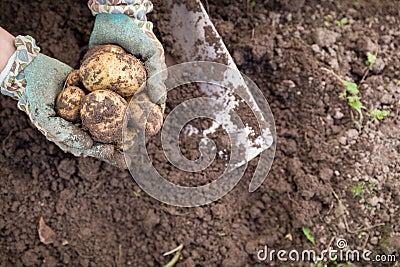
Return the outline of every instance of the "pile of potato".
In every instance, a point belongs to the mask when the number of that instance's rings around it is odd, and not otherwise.
[[[160,130],[163,120],[163,114],[160,107],[152,103],[145,93],[137,93],[145,86],[147,77],[146,70],[141,61],[132,55],[125,52],[123,48],[115,45],[99,45],[91,48],[84,57],[79,70],[73,70],[67,78],[63,89],[57,97],[55,108],[58,115],[68,121],[81,124],[83,130],[88,130],[95,141],[103,143],[114,144],[122,148],[122,131],[126,109],[131,108],[132,118],[137,127],[145,128],[148,135],[154,135]],[[144,117],[144,113],[149,115]]]

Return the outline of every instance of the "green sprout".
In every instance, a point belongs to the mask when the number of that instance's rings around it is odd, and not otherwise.
[[[358,112],[359,116],[359,121],[355,121],[355,125],[360,126],[360,122],[362,122],[363,118],[362,109],[363,107],[359,95],[358,97],[359,91],[358,87],[356,83],[350,82],[345,80],[341,80],[344,86],[345,86],[345,90],[341,93],[339,97],[345,99],[347,99],[348,104],[355,110]]]
[[[376,61],[376,57],[377,59],[376,55],[373,54],[369,52],[366,53],[367,56],[367,60],[363,63],[367,66],[372,66]]]
[[[367,233],[363,231],[359,233],[357,237],[360,239],[364,236],[368,234]]]
[[[360,195],[364,193],[364,184],[360,183],[362,184],[354,185],[351,190],[351,191],[353,195],[353,197],[359,196]]]
[[[343,17],[340,21],[339,20],[337,24],[339,28],[340,28],[345,25],[349,23],[348,19],[345,17]]]
[[[311,228],[307,227],[302,227],[302,230],[307,239],[314,245],[315,245],[315,239],[311,232]]]
[[[376,110],[372,110],[369,112],[369,116],[372,117],[373,122],[375,120],[383,120],[388,114],[389,113],[385,110],[375,109]]]
[[[379,191],[376,185],[378,183],[369,182],[367,185],[370,191],[376,191],[374,192],[379,193]]]
[[[135,197],[140,197],[141,193],[141,189],[140,188],[136,190],[133,192],[133,193]]]
[[[249,4],[253,9],[256,5],[256,0],[255,2],[254,0],[250,2]]]

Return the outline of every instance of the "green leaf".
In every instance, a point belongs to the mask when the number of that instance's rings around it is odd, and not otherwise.
[[[307,239],[314,245],[315,245],[315,239],[311,233],[311,228],[307,227],[302,227],[302,230]]]
[[[140,197],[141,193],[141,189],[140,188],[136,190],[133,192],[133,193],[135,197]]]
[[[357,95],[359,92],[358,88],[356,83],[345,81],[347,80],[342,80],[342,82],[348,92],[354,95]]]
[[[360,232],[358,235],[359,240],[360,239],[364,236],[368,234],[365,232]]]
[[[357,110],[357,111],[361,111],[362,104],[361,103],[359,100],[351,100],[349,99],[353,97],[348,97],[350,106]]]
[[[250,2],[250,5],[253,9],[256,5],[256,0],[255,2],[254,0]]]
[[[369,66],[375,63],[376,61],[376,56],[372,54],[369,52],[367,52],[367,61],[364,63],[368,66]]]
[[[347,24],[348,24],[349,21],[347,21],[349,20],[345,17],[343,18],[339,21],[338,22],[338,26],[339,28]]]
[[[365,204],[365,206],[368,210],[372,210],[372,206],[369,204]]]
[[[362,194],[363,192],[364,194],[363,184],[359,184],[354,186],[353,186],[351,190],[351,191],[353,195],[353,197],[355,197]]]
[[[386,110],[382,110],[377,109],[370,111],[370,116],[374,118],[374,119],[383,120],[388,114],[388,113]]]

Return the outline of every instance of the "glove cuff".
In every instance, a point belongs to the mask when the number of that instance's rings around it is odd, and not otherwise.
[[[88,0],[88,6],[94,16],[101,13],[120,14],[125,14],[137,20],[142,21],[147,21],[146,14],[153,10],[153,5],[151,1],[147,0]]]
[[[36,42],[34,38],[30,36],[20,36],[20,35],[15,38],[16,53],[10,69],[5,75],[5,79],[1,85],[0,92],[5,95],[9,96],[18,101],[18,108],[26,112],[26,92],[25,94],[26,82],[25,75],[23,71],[28,64],[39,54],[40,48],[36,44]]]

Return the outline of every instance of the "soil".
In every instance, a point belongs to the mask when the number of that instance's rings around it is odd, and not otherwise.
[[[27,116],[17,109],[15,101],[4,96],[0,96],[0,166],[1,170],[0,203],[0,266],[158,266],[166,264],[171,258],[161,256],[183,242],[184,246],[177,266],[283,266],[281,261],[263,262],[257,261],[257,251],[267,245],[269,249],[315,249],[319,251],[335,245],[337,238],[344,238],[351,249],[369,249],[375,254],[394,254],[400,257],[400,144],[399,115],[400,100],[399,5],[394,1],[361,0],[355,1],[252,1],[208,0],[204,4],[240,70],[256,82],[266,97],[274,114],[278,137],[276,156],[268,177],[261,187],[253,193],[247,193],[248,183],[257,164],[257,159],[250,162],[244,178],[234,190],[218,201],[202,207],[180,208],[165,205],[140,191],[128,172],[91,158],[77,158],[60,150],[31,125]],[[0,25],[15,35],[26,34],[34,36],[43,52],[76,68],[87,44],[94,20],[83,1],[5,1],[0,2],[2,13]],[[339,95],[345,90],[338,77],[358,83],[364,116],[360,130],[355,123],[359,115]],[[189,91],[168,95],[167,113],[180,102],[194,95]],[[152,158],[165,163],[158,139],[154,137],[147,146]],[[40,219],[56,234],[43,243],[38,233]],[[180,51],[171,51],[171,37],[160,29],[155,31],[165,46],[167,54],[175,55]],[[376,108],[389,111],[383,121],[369,117],[368,112]],[[351,266],[395,266],[395,263],[355,263]],[[309,227],[315,240],[315,246],[304,235],[302,227]],[[166,175],[173,170],[172,166],[162,163],[158,170]],[[370,66],[366,66],[367,52],[376,55],[376,61]],[[157,26],[161,13],[154,12],[149,18]],[[293,262],[290,266],[311,266],[309,262]],[[185,181],[188,176],[177,172],[177,180]],[[346,262],[332,262],[328,266],[346,265]],[[196,153],[188,150],[188,158],[196,158]],[[220,170],[217,164],[213,170],[217,176]],[[216,132],[216,137],[223,139],[223,133]],[[156,11],[159,0],[154,2]]]

